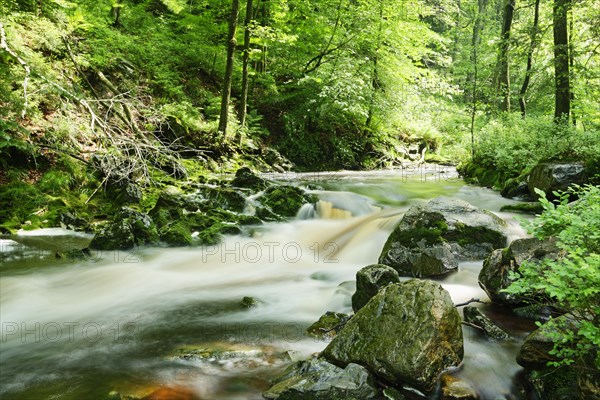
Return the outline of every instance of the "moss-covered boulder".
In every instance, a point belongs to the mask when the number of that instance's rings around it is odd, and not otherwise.
[[[300,188],[287,185],[281,185],[279,186],[274,186],[269,188],[257,199],[259,203],[270,210],[277,215],[288,218],[294,217],[303,205],[309,203],[314,203],[318,200],[315,195],[310,195]]]
[[[479,400],[480,398],[476,390],[467,382],[449,374],[444,374],[441,379],[441,395],[440,400]]]
[[[512,284],[509,278],[510,273],[518,271],[521,264],[525,261],[538,262],[545,258],[550,258],[555,259],[559,256],[560,252],[554,240],[542,241],[532,238],[514,240],[508,248],[494,250],[484,261],[483,266],[479,274],[479,284],[493,302],[506,305],[515,306],[520,305],[525,300],[525,296],[507,293],[502,291]]]
[[[215,245],[221,242],[224,235],[237,235],[242,233],[241,229],[238,225],[231,223],[227,223],[219,222],[201,231],[199,231],[196,237],[199,243],[205,245]]]
[[[279,377],[275,380],[272,387],[262,394],[264,398],[270,400],[363,400],[378,399],[379,397],[374,378],[363,366],[351,363],[341,368],[322,359],[311,359],[304,361],[299,361],[292,365]]]
[[[312,336],[322,339],[328,339],[334,337],[340,329],[341,330],[350,317],[346,314],[328,311],[320,317],[318,321],[317,321],[307,328],[307,333]]]
[[[159,237],[156,226],[151,218],[147,215],[124,206],[115,216],[92,240],[89,246],[91,249],[102,250],[124,250],[129,249],[137,245],[138,246],[157,243]]]
[[[364,267],[356,273],[356,291],[352,297],[352,306],[354,311],[356,312],[364,306],[373,296],[377,294],[380,289],[391,283],[399,283],[400,279],[397,271],[389,266],[381,264],[375,264]]]
[[[390,266],[397,270],[401,276],[422,277],[445,274],[458,268],[458,261],[464,259],[481,259],[493,249],[505,246],[507,239],[505,222],[492,213],[485,210],[481,210],[461,200],[440,197],[430,201],[426,204],[413,206],[407,211],[386,242],[379,258],[379,262]]]
[[[260,177],[256,174],[248,167],[242,167],[236,171],[235,178],[231,181],[231,185],[235,187],[249,189],[254,192],[262,191],[272,185],[270,182]]]
[[[536,188],[543,191],[549,199],[554,199],[553,191],[564,191],[574,184],[581,185],[587,183],[588,179],[586,168],[583,163],[542,163],[533,168],[529,176],[528,185],[530,195],[535,199],[538,195],[535,191]]]
[[[461,319],[447,291],[436,282],[413,279],[402,283],[392,284],[385,287],[362,308],[354,316],[323,351],[322,356],[336,365],[344,366],[353,363],[363,365],[371,372],[388,383],[395,385],[408,385],[423,391],[430,392],[435,386],[438,377],[444,369],[458,365],[463,357],[463,341]]]

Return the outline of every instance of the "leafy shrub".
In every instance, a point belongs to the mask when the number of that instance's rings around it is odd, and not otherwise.
[[[569,190],[580,198],[576,202],[568,204],[569,193],[560,193],[560,204],[556,205],[546,199],[543,191],[537,191],[544,211],[539,217],[525,224],[531,234],[542,240],[552,237],[558,238],[558,245],[564,253],[563,257],[556,260],[547,259],[539,263],[523,263],[518,273],[513,273],[511,277],[514,281],[506,291],[515,294],[535,293],[542,296],[565,311],[566,318],[552,319],[543,326],[544,331],[554,343],[551,353],[558,360],[548,363],[553,366],[577,363],[582,364],[587,357],[595,357],[595,369],[600,369],[600,294],[600,187],[589,185]]]

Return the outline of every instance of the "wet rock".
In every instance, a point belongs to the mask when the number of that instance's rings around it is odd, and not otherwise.
[[[391,283],[399,283],[400,279],[397,271],[389,266],[381,264],[375,264],[364,267],[356,273],[356,291],[352,297],[352,307],[355,312],[361,308],[382,288]]]
[[[542,163],[533,168],[529,176],[528,185],[530,194],[534,199],[539,197],[534,190],[536,188],[541,190],[546,193],[547,198],[554,199],[553,191],[563,191],[574,184],[581,185],[587,183],[588,178],[585,167],[582,163]]]
[[[208,186],[203,186],[198,189],[197,195],[199,194],[204,201],[203,209],[218,208],[240,213],[244,211],[246,200],[242,194],[233,188]]]
[[[271,187],[265,190],[264,194],[263,194],[257,198],[258,202],[264,206],[269,208],[272,212],[280,216],[288,218],[295,217],[298,212],[303,205],[309,203],[314,203],[318,200],[316,196],[310,195],[300,188],[293,186],[281,185]]]
[[[94,237],[89,245],[90,249],[101,250],[127,250],[137,245],[138,246],[156,243],[158,240],[158,233],[155,225],[152,219],[147,215],[123,206],[123,208],[115,216],[111,222],[98,233]]]
[[[526,199],[530,197],[528,185],[526,181],[514,179],[509,179],[505,184],[503,189],[501,191],[501,196],[508,198],[519,198]]]
[[[160,240],[165,243],[171,246],[187,246],[191,245],[193,241],[191,232],[189,226],[185,222],[181,221],[177,221],[171,224],[167,224],[160,228],[159,233]]]
[[[328,311],[320,317],[318,321],[309,326],[306,331],[310,335],[322,339],[329,339],[335,336],[339,330],[343,328],[343,327],[350,317],[346,314]]]
[[[215,245],[219,243],[223,240],[224,235],[237,235],[242,233],[241,229],[238,225],[224,222],[219,222],[221,223],[216,223],[205,229],[201,231],[197,234],[196,238],[200,244],[207,245]]]
[[[345,368],[341,368],[322,359],[309,359],[311,360],[297,362],[291,366],[279,377],[275,381],[273,386],[263,394],[264,399],[272,400],[361,400],[378,399],[378,394],[373,376],[363,367],[350,362]]]
[[[285,172],[290,171],[295,166],[291,161],[282,155],[276,150],[270,147],[267,147],[262,150],[262,156],[266,163],[273,168],[276,172]]]
[[[420,390],[429,392],[433,389],[440,373],[446,368],[458,365],[463,357],[463,343],[461,319],[448,293],[437,282],[412,279],[403,283],[391,284],[384,288],[363,307],[356,314],[337,335],[322,353],[323,357],[337,365],[360,364],[380,378],[394,385],[406,384]]]
[[[62,228],[67,229],[78,231],[84,231],[89,229],[89,221],[86,219],[79,216],[75,213],[70,212],[66,212],[59,216],[59,223]]]
[[[566,326],[575,331],[577,331],[576,325],[564,316],[555,319],[557,326],[553,326],[546,324],[530,333],[526,338],[517,356],[517,363],[522,366],[528,369],[544,369],[548,362],[559,360],[549,352],[554,348],[554,342],[552,339],[553,333],[558,331],[562,326]]]
[[[88,259],[93,256],[89,248],[84,248],[82,249],[75,249],[63,252],[55,252],[55,258],[60,259],[68,259],[83,260]]]
[[[577,375],[575,370],[571,367],[562,367],[560,368],[545,368],[538,370],[528,370],[525,376],[531,386],[539,399],[548,400],[565,400],[580,399],[591,400],[599,396],[592,397],[584,396],[579,390],[577,383]]]
[[[501,341],[509,339],[509,335],[503,330],[496,325],[478,309],[475,307],[468,306],[463,309],[464,318],[465,322],[467,322],[478,327],[480,327],[482,332],[488,337],[497,341]]]
[[[505,230],[505,223],[500,218],[485,210],[481,210],[461,200],[440,197],[432,200],[425,205],[418,205],[410,208],[389,237],[379,258],[379,262],[390,266],[397,270],[401,276],[422,277],[445,274],[458,268],[458,260],[482,258],[493,249],[505,246],[507,238]]]
[[[249,189],[255,192],[263,190],[271,186],[271,183],[255,174],[251,169],[247,167],[243,167],[236,171],[235,178],[231,181],[231,185],[235,187]]]
[[[519,296],[503,292],[511,283],[509,276],[509,272],[516,272],[524,261],[538,262],[545,258],[550,258],[555,259],[559,256],[560,252],[554,240],[542,241],[532,238],[514,240],[508,248],[495,250],[485,259],[479,275],[479,284],[493,302],[507,305],[516,306],[520,304],[525,300],[525,296]]]
[[[442,376],[441,383],[441,400],[479,400],[480,398],[476,390],[468,383],[454,376],[446,374]]]

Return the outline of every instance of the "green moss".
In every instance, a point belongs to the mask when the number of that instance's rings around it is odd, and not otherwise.
[[[183,222],[181,221],[161,227],[159,231],[160,240],[169,245],[176,246],[188,246],[192,244],[193,240],[191,234],[190,228]]]
[[[272,187],[266,190],[264,195],[259,198],[262,204],[268,207],[275,213],[284,217],[294,217],[302,206],[307,203],[315,203],[318,199],[314,196],[306,194],[302,189],[292,186],[282,186]]]
[[[201,244],[206,245],[214,245],[220,243],[223,237],[223,235],[227,234],[234,235],[239,234],[242,232],[239,226],[233,224],[223,223],[217,223],[199,232],[198,239]]]
[[[542,205],[538,202],[528,202],[526,203],[519,203],[507,205],[501,207],[500,211],[516,212],[530,214],[540,214],[543,210]]]
[[[470,244],[490,243],[495,248],[501,248],[506,246],[506,238],[502,233],[482,226],[477,226],[473,227],[455,223],[455,229],[444,234],[445,240],[456,242],[462,246]]]

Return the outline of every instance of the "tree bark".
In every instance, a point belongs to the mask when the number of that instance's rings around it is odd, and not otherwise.
[[[227,54],[226,67],[222,93],[220,116],[218,130],[223,136],[223,141],[227,140],[227,135],[228,115],[233,73],[234,55],[237,43],[236,38],[237,22],[239,14],[239,0],[232,0],[232,6],[229,24],[228,39]]]
[[[471,62],[473,66],[473,70],[467,80],[471,85],[471,124],[470,128],[471,140],[471,151],[473,157],[475,150],[474,126],[477,109],[477,91],[478,69],[478,47],[481,40],[480,35],[483,25],[483,17],[485,14],[487,6],[487,0],[478,0],[478,11],[476,19],[473,25],[472,44]]]
[[[554,47],[555,86],[555,119],[557,122],[569,118],[570,112],[570,85],[569,50],[567,20],[567,16],[570,5],[570,0],[554,0],[553,7],[553,25]]]
[[[506,0],[503,16],[503,21],[500,44],[500,51],[498,61],[498,91],[501,98],[500,109],[503,111],[510,111],[510,86],[509,63],[508,57],[509,43],[515,4],[515,0]]]
[[[243,127],[246,124],[247,102],[249,87],[249,74],[248,70],[250,50],[250,26],[253,16],[253,0],[247,0],[245,21],[244,24],[245,31],[244,32],[244,46],[243,59],[242,82],[242,89],[240,109],[240,123]]]
[[[522,115],[524,119],[526,115],[526,105],[525,96],[529,86],[532,67],[533,52],[537,46],[537,42],[539,19],[539,10],[540,0],[536,0],[535,3],[534,14],[534,18],[532,27],[530,47],[529,48],[527,58],[527,62],[525,76],[519,95],[519,104]]]

